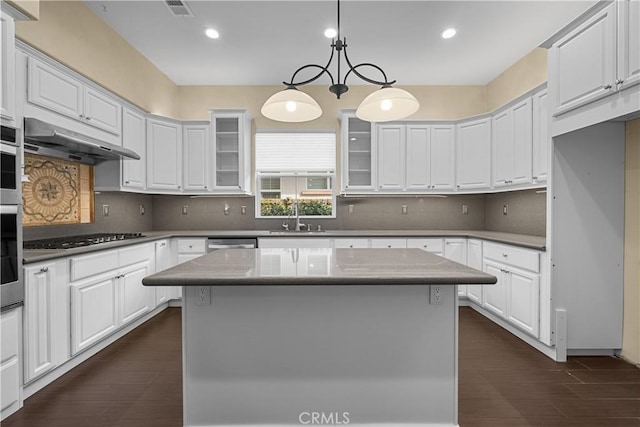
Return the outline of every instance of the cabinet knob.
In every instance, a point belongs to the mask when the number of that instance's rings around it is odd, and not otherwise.
[[[165,247],[166,245],[166,243],[164,242],[162,243],[161,243],[160,247]]]
[[[460,185],[456,185],[456,188],[460,188]]]
[[[48,267],[42,267],[40,270],[40,272],[48,272],[49,268],[48,270]]]
[[[80,118],[84,118],[85,117],[84,114],[80,114],[79,116]]]
[[[353,248],[353,245],[349,245],[350,248]]]
[[[389,245],[386,247],[390,248],[393,246]]]
[[[617,84],[615,85],[620,85],[625,81],[622,79],[618,79],[620,78],[616,79],[615,83]]]
[[[179,189],[183,188],[181,186],[177,186],[178,190]]]
[[[91,117],[87,116],[84,118],[87,120],[91,120]]]
[[[125,184],[129,184],[131,182],[129,181],[125,181]]]
[[[508,256],[508,254],[504,253],[501,255],[505,258],[509,257]]]
[[[612,85],[610,84],[606,84],[608,85],[603,86],[603,89],[607,90],[612,88]]]
[[[204,189],[208,189],[208,186],[204,186]]]
[[[533,180],[537,180],[539,178],[537,176],[533,176],[532,178]]]

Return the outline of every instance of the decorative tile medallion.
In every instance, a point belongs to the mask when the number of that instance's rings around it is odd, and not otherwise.
[[[28,226],[62,224],[72,224],[81,222],[80,205],[80,183],[81,179],[80,164],[56,159],[33,155],[25,154],[25,175],[29,176],[29,181],[23,183],[23,225]]]

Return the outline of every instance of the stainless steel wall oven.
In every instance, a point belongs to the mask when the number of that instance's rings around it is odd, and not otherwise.
[[[24,299],[24,289],[22,269],[22,219],[21,182],[21,147],[19,130],[2,125],[0,150],[1,158],[1,174],[0,213],[1,217],[0,230],[1,237],[0,242],[0,274],[1,278],[0,293],[0,310],[4,311],[22,304]]]

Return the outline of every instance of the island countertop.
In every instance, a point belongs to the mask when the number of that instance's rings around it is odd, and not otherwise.
[[[496,277],[418,249],[319,249],[315,248],[277,249],[241,249],[219,250],[144,278],[142,283],[147,286],[248,286],[307,285],[413,285],[436,284],[446,285],[465,284],[493,284],[497,281]]]

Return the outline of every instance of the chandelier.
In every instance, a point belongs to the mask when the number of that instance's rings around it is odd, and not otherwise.
[[[337,0],[337,33],[331,44],[331,54],[326,65],[308,64],[297,69],[293,74],[289,82],[283,82],[285,89],[271,96],[263,105],[261,112],[267,118],[282,122],[304,122],[316,119],[322,115],[322,110],[318,103],[309,95],[298,90],[298,86],[302,86],[313,82],[325,74],[329,76],[331,83],[329,90],[339,99],[349,88],[346,83],[348,77],[353,74],[368,83],[382,87],[364,99],[357,109],[356,114],[358,118],[371,122],[382,122],[406,118],[418,110],[419,104],[415,97],[405,90],[392,87],[396,80],[389,81],[382,68],[372,63],[362,63],[353,65],[348,57],[346,37],[341,40],[340,25],[340,0]],[[306,69],[320,69],[316,75],[306,80],[296,81],[297,74]],[[383,80],[377,80],[363,75],[361,71],[367,68],[375,70],[381,74]],[[348,70],[342,80],[341,75],[341,58],[343,53]],[[335,80],[329,69],[335,56],[337,59],[337,71]]]

